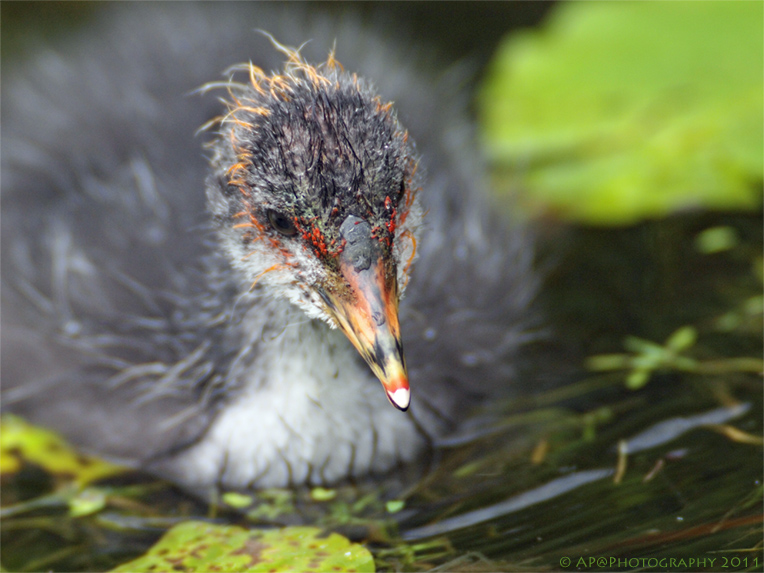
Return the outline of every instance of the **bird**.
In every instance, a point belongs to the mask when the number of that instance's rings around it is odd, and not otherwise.
[[[328,484],[382,474],[417,461],[442,438],[462,430],[483,406],[509,394],[517,380],[524,347],[534,338],[539,319],[534,303],[539,287],[532,232],[499,216],[487,192],[485,172],[466,110],[465,75],[458,66],[438,69],[425,54],[350,15],[320,15],[301,6],[145,4],[103,6],[83,31],[30,49],[4,70],[2,118],[2,408],[57,430],[84,450],[162,476],[191,491]]]

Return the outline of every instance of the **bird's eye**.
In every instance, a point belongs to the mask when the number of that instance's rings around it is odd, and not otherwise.
[[[270,224],[276,231],[285,236],[294,236],[297,232],[296,227],[292,220],[277,211],[271,210],[268,213],[268,219]]]
[[[398,197],[397,198],[399,202],[401,198],[402,198],[405,192],[406,188],[405,184],[405,180],[402,180],[400,186],[398,193]]]

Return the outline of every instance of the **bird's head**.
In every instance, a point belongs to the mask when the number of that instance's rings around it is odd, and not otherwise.
[[[389,103],[383,102],[365,81],[345,72],[333,57],[315,68],[304,61],[297,51],[280,47],[289,57],[282,73],[267,74],[251,64],[232,68],[230,81],[225,84],[227,113],[214,122],[220,130],[213,144],[213,172],[208,185],[208,200],[227,250],[233,255],[233,264],[252,282],[297,305],[309,315],[342,330],[381,381],[392,404],[404,411],[409,405],[409,387],[399,330],[398,307],[416,252],[417,233],[423,214],[417,197],[420,186],[414,146]]]

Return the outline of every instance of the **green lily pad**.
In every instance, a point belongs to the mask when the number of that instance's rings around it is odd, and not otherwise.
[[[188,521],[173,527],[143,556],[112,570],[116,572],[177,571],[187,572],[202,571],[269,572],[274,571],[302,571],[373,572],[375,568],[373,558],[367,549],[335,533],[327,535],[320,529],[311,527],[289,527],[277,530],[247,530],[237,526],[223,526],[197,521]]]
[[[114,465],[94,457],[84,455],[76,451],[59,435],[49,430],[34,426],[14,415],[3,415],[0,419],[0,474],[11,474],[17,472],[26,461],[40,466],[50,473],[65,478],[83,486],[97,480],[124,472],[125,468]]]
[[[480,99],[482,127],[488,152],[511,188],[523,190],[532,210],[554,213],[568,219],[600,224],[623,224],[688,208],[755,209],[762,203],[761,184],[764,172],[764,146],[762,102],[764,98],[764,5],[760,2],[601,2],[559,3],[542,29],[513,34],[507,38],[494,60]]]

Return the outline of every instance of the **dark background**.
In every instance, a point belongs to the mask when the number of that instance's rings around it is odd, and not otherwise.
[[[361,14],[364,20],[372,23],[380,21],[401,27],[401,31],[432,47],[445,58],[453,60],[469,57],[482,70],[500,40],[509,30],[536,25],[555,3],[538,1],[518,2],[463,2],[362,2],[356,3],[322,2],[310,3],[312,8],[327,12],[355,11]],[[2,54],[4,59],[11,56],[24,42],[35,42],[44,37],[65,32],[78,25],[84,25],[98,9],[98,2],[1,2],[0,15],[2,19]]]

